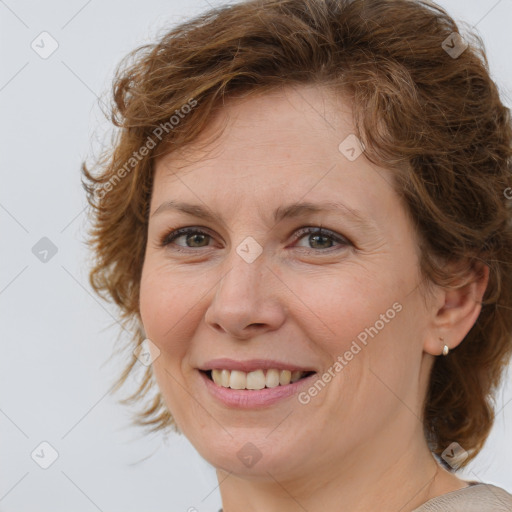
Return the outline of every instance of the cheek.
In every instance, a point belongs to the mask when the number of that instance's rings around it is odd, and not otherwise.
[[[182,321],[190,309],[189,303],[183,295],[183,290],[176,286],[175,280],[171,281],[165,276],[165,269],[160,267],[147,265],[143,269],[140,286],[140,313],[146,336],[157,345],[160,351],[159,355],[153,363],[153,369],[158,387],[168,408],[181,432],[183,428],[179,421],[186,413],[183,404],[187,404],[187,396],[183,380],[183,367],[186,362],[190,335],[187,331],[190,322]]]
[[[351,347],[352,341],[358,341],[363,348],[365,342],[387,330],[400,314],[401,305],[400,301],[401,297],[399,290],[389,282],[389,279],[378,273],[373,275],[354,269],[350,271],[346,269],[313,278],[309,276],[300,281],[295,278],[296,286],[294,290],[296,297],[303,298],[306,309],[298,304],[301,312],[296,317],[306,331],[312,334],[314,339],[319,340],[327,351],[334,356],[342,354]],[[312,325],[316,326],[312,332]]]
[[[184,292],[170,276],[166,275],[165,269],[158,266],[152,266],[150,260],[143,268],[140,285],[140,308],[141,318],[148,338],[153,339],[159,345],[165,342],[166,338],[171,335],[173,326],[177,324],[179,318],[183,318],[187,310],[187,302],[184,298]]]
[[[165,303],[161,300],[166,298],[163,294],[164,289],[158,279],[156,274],[149,269],[145,263],[142,274],[140,285],[140,290],[139,305],[141,318],[146,332],[150,340],[155,331],[158,331],[159,319],[166,318],[160,314],[165,308]]]
[[[411,341],[419,337],[414,321],[417,316],[415,294],[410,294],[411,286],[403,276],[399,280],[393,272],[370,272],[368,268],[363,271],[354,268],[353,271],[334,274],[325,278],[302,280],[297,287],[311,309],[296,316],[297,320],[324,355],[328,353],[331,373],[335,375],[330,385],[335,393],[323,396],[325,400],[334,400],[329,406],[342,417],[345,409],[357,416],[363,404],[373,402],[380,415],[393,406],[394,395],[401,396],[413,377],[421,351]],[[387,386],[394,391],[395,395],[388,390]]]
[[[153,264],[150,258],[142,273],[140,287],[140,313],[146,336],[158,346],[161,352],[161,356],[155,363],[155,370],[159,371],[159,366],[172,367],[176,371],[178,366],[186,366],[187,356],[196,329],[201,320],[201,298],[204,294],[204,281],[200,284],[187,276],[182,276],[168,265],[160,263]]]

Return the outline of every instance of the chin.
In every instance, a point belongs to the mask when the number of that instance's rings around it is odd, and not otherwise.
[[[226,472],[241,476],[264,480],[268,480],[269,472],[273,476],[289,473],[291,468],[300,467],[304,465],[289,454],[297,453],[298,448],[293,446],[286,446],[286,439],[282,439],[283,432],[278,433],[267,427],[256,430],[252,429],[237,436],[235,429],[225,428],[231,433],[232,437],[222,429],[221,439],[204,438],[204,430],[201,439],[188,438],[201,456],[211,465]]]

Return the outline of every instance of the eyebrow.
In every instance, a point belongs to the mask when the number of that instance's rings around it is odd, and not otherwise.
[[[305,202],[298,202],[279,207],[274,212],[274,221],[277,223],[284,219],[300,217],[309,214],[325,212],[335,212],[347,218],[359,227],[363,229],[370,230],[375,229],[375,224],[358,210],[350,207],[340,202],[332,201],[328,202],[317,203]],[[206,208],[200,205],[177,201],[169,200],[162,203],[153,213],[151,217],[162,213],[166,211],[179,211],[200,218],[211,221],[217,220],[215,216]],[[220,216],[220,220],[225,223],[224,219]]]

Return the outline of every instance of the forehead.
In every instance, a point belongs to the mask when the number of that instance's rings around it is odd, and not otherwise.
[[[234,160],[254,165],[265,155],[274,160],[278,157],[305,157],[309,160],[317,158],[319,153],[329,150],[338,157],[339,134],[352,132],[352,111],[349,102],[326,87],[307,85],[285,87],[242,97],[230,97],[223,102],[221,107],[217,106],[215,112],[208,121],[206,127],[195,140],[157,160],[157,165],[164,160],[168,163],[172,160],[176,167],[183,167],[198,161],[214,158]],[[256,154],[260,159],[249,159]],[[240,153],[242,147],[246,152]]]
[[[387,202],[392,201],[391,177],[388,171],[369,162],[362,154],[352,161],[340,148],[345,149],[345,141],[355,139],[351,108],[347,101],[324,88],[309,86],[302,86],[273,91],[267,94],[229,100],[194,142],[179,150],[159,158],[155,165],[155,184],[153,192],[153,213],[161,202],[171,199],[199,203],[203,200],[208,207],[234,210],[252,205],[266,209],[277,209],[285,201],[340,201],[371,216],[380,216]]]

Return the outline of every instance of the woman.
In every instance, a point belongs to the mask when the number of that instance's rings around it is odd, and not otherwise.
[[[509,115],[488,72],[480,39],[461,34],[448,14],[430,2],[372,0],[253,0],[210,11],[172,30],[155,44],[136,50],[119,70],[115,82],[113,120],[120,129],[115,145],[101,158],[98,173],[83,167],[84,182],[93,211],[91,242],[98,260],[89,277],[96,292],[112,297],[132,330],[135,355],[118,381],[120,387],[140,360],[148,369],[134,400],[145,398],[155,375],[159,392],[136,421],[155,430],[171,427],[185,435],[217,472],[224,511],[416,511],[459,510],[512,511],[512,496],[498,486],[458,478],[454,472],[478,455],[494,421],[492,398],[512,351],[512,240],[511,203],[505,192],[511,183],[512,132]]]

